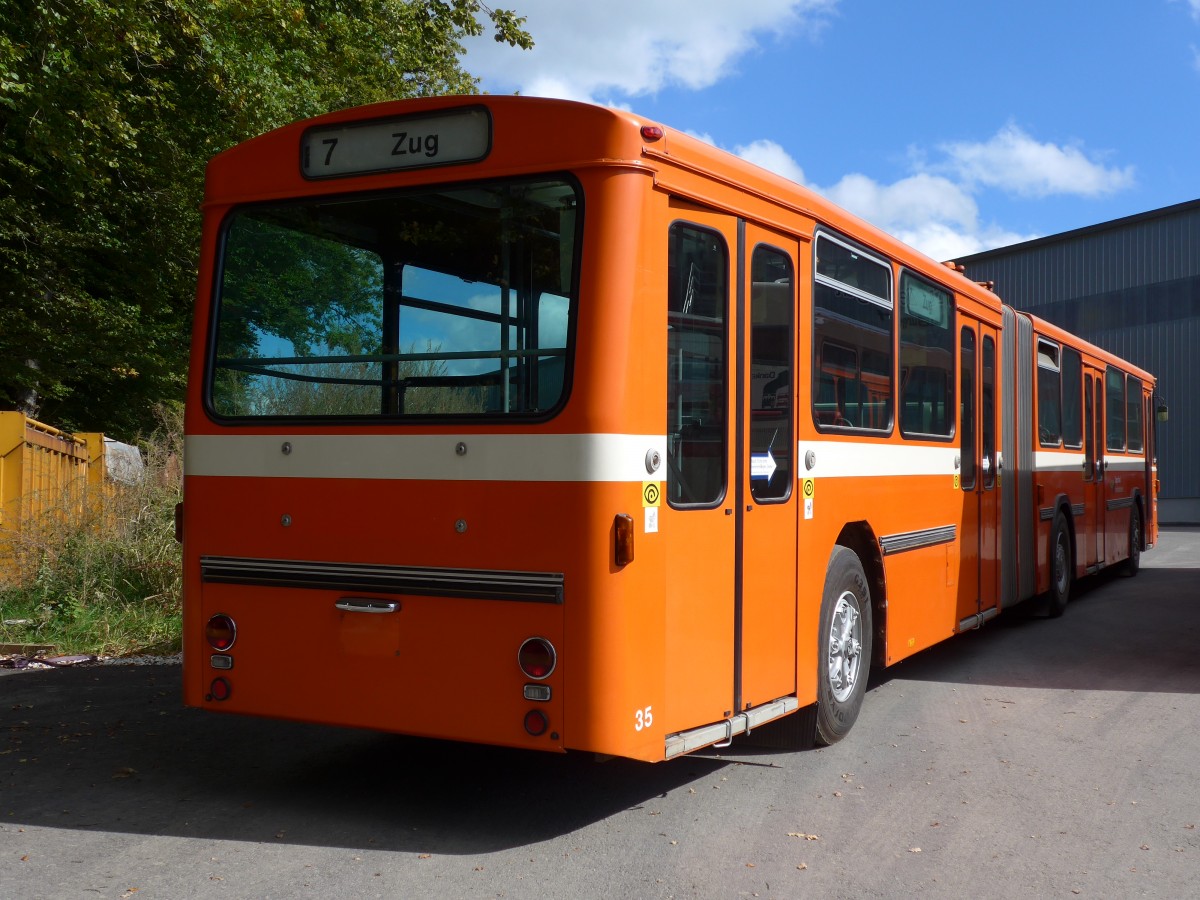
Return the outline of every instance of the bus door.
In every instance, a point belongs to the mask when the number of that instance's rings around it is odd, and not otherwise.
[[[1083,561],[1090,571],[1103,562],[1104,501],[1103,494],[1102,460],[1103,434],[1099,426],[1102,419],[1102,402],[1101,393],[1102,375],[1097,370],[1085,367],[1084,382],[1084,450],[1083,475],[1084,527],[1081,534],[1077,531],[1076,539],[1085,557]]]
[[[796,614],[795,398],[795,241],[789,243],[737,220],[672,200],[674,219],[669,227],[667,455],[660,537],[666,552],[666,701],[661,725],[670,733],[720,721],[746,709],[795,692]]]
[[[653,710],[654,722],[669,734],[729,718],[734,712],[735,582],[736,493],[734,434],[734,334],[738,232],[736,220],[672,199],[668,232],[667,334],[666,457],[663,474],[664,492],[657,537],[664,551],[665,707]]]
[[[972,627],[980,620],[973,618],[999,606],[1000,600],[1000,460],[998,456],[997,327],[960,314],[960,486],[964,498],[961,538],[958,613],[960,628]]]
[[[1096,414],[1096,487],[1096,556],[1100,565],[1104,565],[1105,555],[1108,551],[1108,541],[1106,533],[1111,526],[1109,510],[1109,489],[1105,474],[1109,467],[1105,443],[1108,438],[1108,428],[1105,424],[1106,419],[1104,377],[1104,371],[1097,371],[1096,376],[1096,387],[1093,398]]]
[[[1155,465],[1156,449],[1156,413],[1153,400],[1153,387],[1150,386],[1144,396],[1143,420],[1145,431],[1145,442],[1144,446],[1145,460],[1144,468],[1145,486],[1144,492],[1145,502],[1144,540],[1148,548],[1157,542],[1158,531],[1157,512],[1157,491]]]
[[[739,500],[737,508],[737,621],[739,628],[735,700],[740,711],[796,692],[796,560],[798,505],[795,458],[796,296],[795,243],[747,224],[739,232],[739,346],[743,348],[737,368],[741,412]]]

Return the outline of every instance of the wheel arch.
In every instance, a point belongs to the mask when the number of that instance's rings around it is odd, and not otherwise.
[[[1147,517],[1145,497],[1141,490],[1135,486],[1132,497],[1134,504],[1134,508],[1140,516],[1141,527],[1139,530],[1139,550],[1144,552],[1147,548]]]
[[[1079,559],[1076,530],[1075,517],[1070,498],[1066,493],[1060,493],[1056,498],[1053,508],[1055,516],[1061,512],[1066,522],[1072,557],[1072,566],[1071,575],[1074,580]],[[1053,514],[1051,518],[1050,540],[1053,541]]]
[[[886,635],[887,589],[881,549],[877,536],[869,523],[864,520],[845,524],[838,536],[836,544],[847,548],[856,554],[867,578],[871,592],[872,620],[872,666],[881,669],[886,666]]]

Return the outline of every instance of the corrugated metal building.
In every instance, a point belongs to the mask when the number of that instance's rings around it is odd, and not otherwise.
[[[1170,421],[1157,424],[1157,454],[1161,484],[1160,521],[1167,523],[1200,523],[1200,236],[1200,204],[1198,200],[957,259],[972,280],[994,282],[997,294],[1011,305],[1059,325],[1157,375],[1160,399],[1170,407]]]

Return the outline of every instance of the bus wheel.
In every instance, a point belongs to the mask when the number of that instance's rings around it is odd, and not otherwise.
[[[834,547],[828,566],[822,601],[819,629],[816,739],[819,744],[830,745],[845,737],[857,718],[864,697],[871,659],[872,623],[870,592],[863,568],[856,554],[845,546]]]
[[[1129,534],[1129,552],[1121,570],[1122,575],[1129,577],[1136,575],[1140,568],[1141,544],[1142,537],[1141,516],[1139,508],[1135,505],[1131,511]]]
[[[1051,575],[1047,611],[1050,617],[1058,617],[1062,615],[1068,603],[1073,573],[1073,564],[1070,539],[1065,518],[1059,511],[1055,516],[1051,538],[1050,551]]]

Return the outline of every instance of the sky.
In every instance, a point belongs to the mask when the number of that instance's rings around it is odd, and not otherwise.
[[[699,137],[803,184],[941,261],[1200,198],[1200,0],[592,0],[496,0],[524,17],[536,47],[527,52],[494,42],[490,34],[468,41],[464,64],[485,91],[566,98],[616,106]]]

